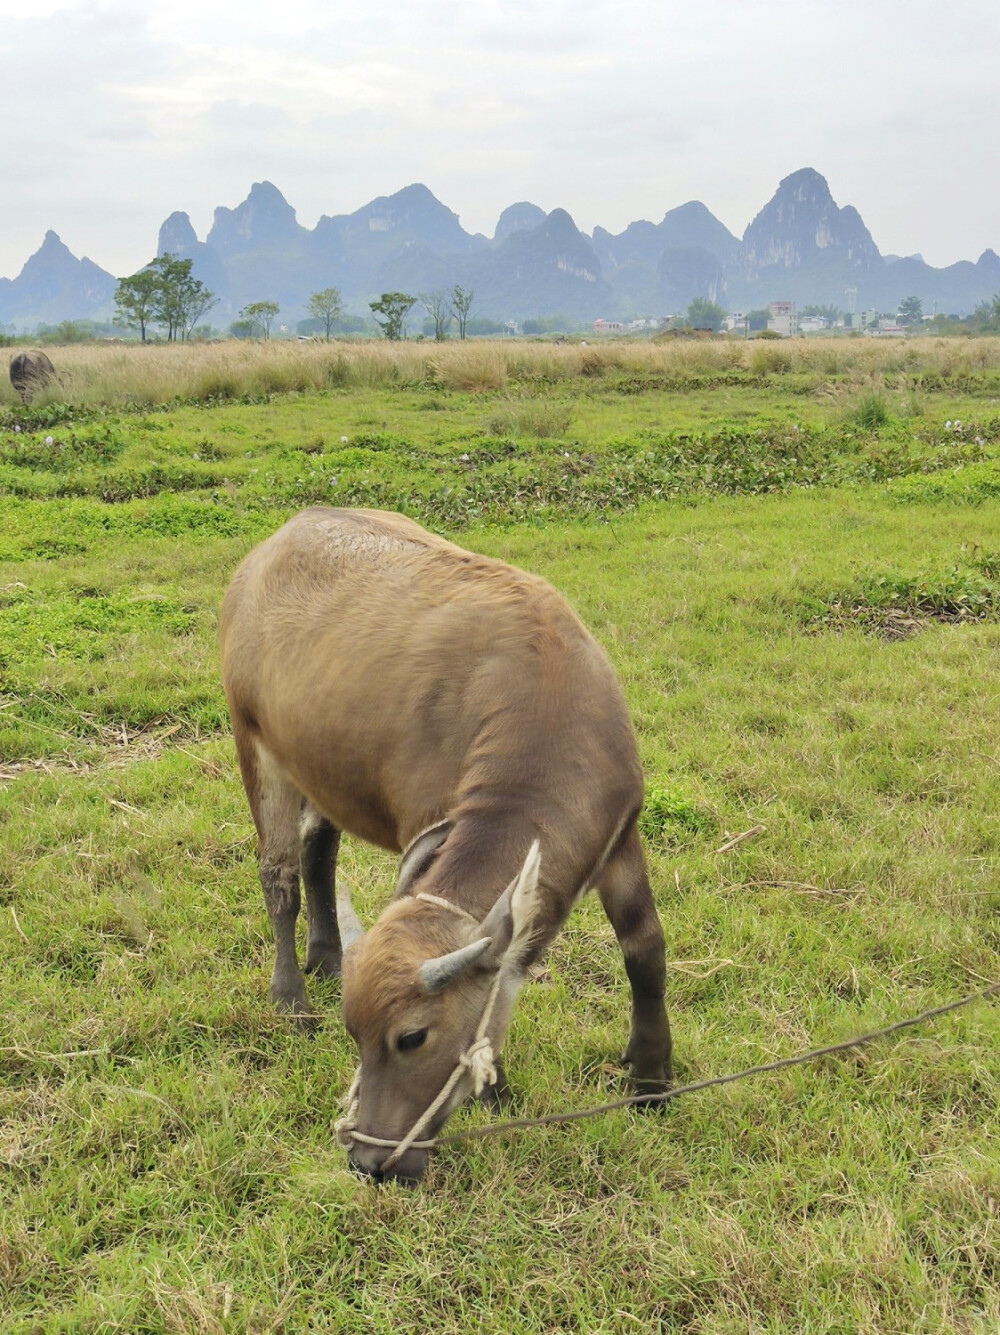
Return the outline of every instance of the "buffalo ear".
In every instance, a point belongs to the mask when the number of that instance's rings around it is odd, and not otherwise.
[[[439,822],[417,835],[405,849],[401,859],[394,896],[396,898],[401,898],[410,894],[416,882],[428,869],[434,856],[453,828],[453,823],[447,819]]]
[[[480,926],[481,935],[492,937],[493,945],[484,962],[496,967],[511,965],[516,968],[527,954],[538,926],[540,917],[538,899],[540,864],[539,842],[535,840],[532,844],[520,871],[507,887]]]

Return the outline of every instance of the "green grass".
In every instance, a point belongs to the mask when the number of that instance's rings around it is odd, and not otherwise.
[[[227,732],[214,649],[215,610],[234,565],[294,504],[248,471],[308,467],[310,446],[364,453],[362,467],[442,528],[434,484],[460,485],[468,462],[484,472],[510,460],[480,398],[455,392],[443,410],[420,408],[429,395],[400,388],[397,398],[332,394],[113,420],[125,443],[111,463],[84,461],[63,472],[11,463],[19,478],[83,477],[80,493],[0,496],[0,1330],[13,1332],[522,1331],[988,1332],[1000,1327],[1000,1075],[998,1007],[985,1003],[861,1051],[683,1100],[661,1116],[623,1113],[442,1150],[418,1191],[355,1180],[331,1131],[355,1063],[333,983],[310,986],[326,1022],[314,1040],[288,1031],[266,1002],[271,944],[256,877],[252,831]],[[664,477],[679,473],[627,405],[662,406],[661,430],[707,441],[726,487],[687,480],[662,502],[623,492],[589,514],[576,492],[516,503],[505,490],[488,525],[461,516],[461,542],[545,574],[569,597],[612,655],[629,699],[649,785],[643,830],[667,944],[678,1079],[688,1081],[828,1043],[975,990],[999,975],[1000,629],[994,612],[940,620],[941,601],[993,590],[1000,561],[1000,497],[981,484],[997,443],[990,432],[945,430],[938,406],[870,433],[845,422],[839,402],[811,427],[803,460],[829,476],[760,486],[761,456],[734,414],[697,427],[697,407],[657,390],[621,396],[614,415],[579,395],[562,407],[605,488],[628,451],[657,450]],[[505,1055],[524,1115],[614,1098],[629,1006],[621,958],[597,902],[585,900],[519,1002]],[[228,466],[261,451],[225,483],[107,503],[98,497],[114,471]],[[343,859],[363,918],[374,916],[392,883],[392,860],[348,840]],[[913,609],[937,599],[906,639],[872,635],[864,617],[833,619],[830,608]],[[533,436],[516,442],[532,470],[565,446]],[[891,451],[907,465],[864,481],[864,464]],[[782,416],[747,388],[745,421]],[[488,1121],[478,1108],[456,1114],[450,1129]]]
[[[470,394],[411,387],[296,395],[257,403],[179,406],[171,411],[94,417],[88,410],[66,414],[60,403],[58,423],[0,425],[0,492],[23,499],[95,499],[114,505],[137,498],[188,496],[228,510],[268,512],[314,503],[367,504],[406,511],[454,529],[470,522],[501,522],[632,509],[650,499],[759,492],[950,474],[955,468],[994,468],[1000,451],[1000,401],[940,395],[920,416],[907,415],[902,400],[890,414],[885,396],[877,399],[886,415],[873,427],[861,411],[846,411],[842,398],[766,386],[671,392],[655,386],[638,393],[603,384],[598,395],[583,377],[570,387],[529,386],[515,398],[508,391]]]

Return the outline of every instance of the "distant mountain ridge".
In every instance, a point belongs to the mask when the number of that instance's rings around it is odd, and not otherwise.
[[[93,318],[101,318],[111,311],[117,279],[87,258],[76,259],[54,231],[48,230],[45,235],[42,245],[27,261],[16,279],[0,278],[0,322],[17,324],[22,327],[43,322],[56,324],[62,321]]]
[[[964,314],[1000,289],[1000,256],[988,249],[978,258],[935,270],[918,256],[883,256],[855,207],[837,205],[821,173],[807,167],[785,178],[738,239],[698,200],[667,211],[659,223],[637,220],[616,235],[599,226],[586,236],[562,208],[547,213],[526,200],[503,209],[492,238],[464,231],[458,216],[419,182],[377,198],[352,213],[322,216],[312,230],[300,225],[293,208],[271,182],[257,182],[236,208],[218,207],[206,238],[200,241],[186,212],[173,212],[160,227],[156,252],[192,259],[194,273],[220,298],[210,317],[214,323],[228,323],[243,305],[256,300],[278,301],[281,322],[291,326],[304,315],[308,295],[327,286],[339,287],[347,308],[367,315],[368,302],[384,291],[403,290],[415,295],[460,285],[475,290],[474,314],[502,320],[562,314],[571,321],[668,315],[683,311],[692,298],[705,297],[729,309],[749,309],[780,299],[845,307],[850,289],[858,308],[894,310],[905,296],[920,295],[925,308]],[[88,259],[77,260],[54,232],[50,232],[15,279],[0,279],[0,322],[26,328],[40,322],[109,317],[117,279]]]

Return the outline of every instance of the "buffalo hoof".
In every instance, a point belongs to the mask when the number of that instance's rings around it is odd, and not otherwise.
[[[303,986],[287,991],[279,991],[272,985],[270,999],[277,1013],[290,1021],[293,1027],[304,1033],[313,1033],[321,1024],[321,1017],[309,1004]]]
[[[626,1052],[622,1055],[621,1062],[625,1069],[631,1093],[640,1101],[635,1106],[645,1110],[663,1110],[670,1101],[661,1097],[670,1090],[672,1083],[672,1072],[665,1066],[643,1068]]]
[[[341,950],[327,945],[311,944],[307,948],[305,967],[305,972],[313,975],[322,980],[338,978],[341,973]]]
[[[632,1094],[638,1101],[633,1105],[639,1110],[645,1112],[664,1112],[672,1100],[662,1097],[669,1092],[670,1086],[661,1081],[646,1081],[630,1079],[629,1086]]]

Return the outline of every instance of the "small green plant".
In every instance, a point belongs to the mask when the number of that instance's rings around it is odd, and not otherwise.
[[[870,390],[862,394],[847,416],[848,423],[861,431],[874,432],[890,424],[891,416],[884,394],[877,390]]]
[[[713,817],[678,789],[654,784],[647,786],[643,808],[639,821],[640,832],[649,843],[664,846],[671,846],[693,835],[701,834],[713,828],[716,823]]]
[[[992,550],[985,550],[976,543],[963,545],[962,553],[963,559],[973,568],[992,581],[1000,581],[1000,551]]]

